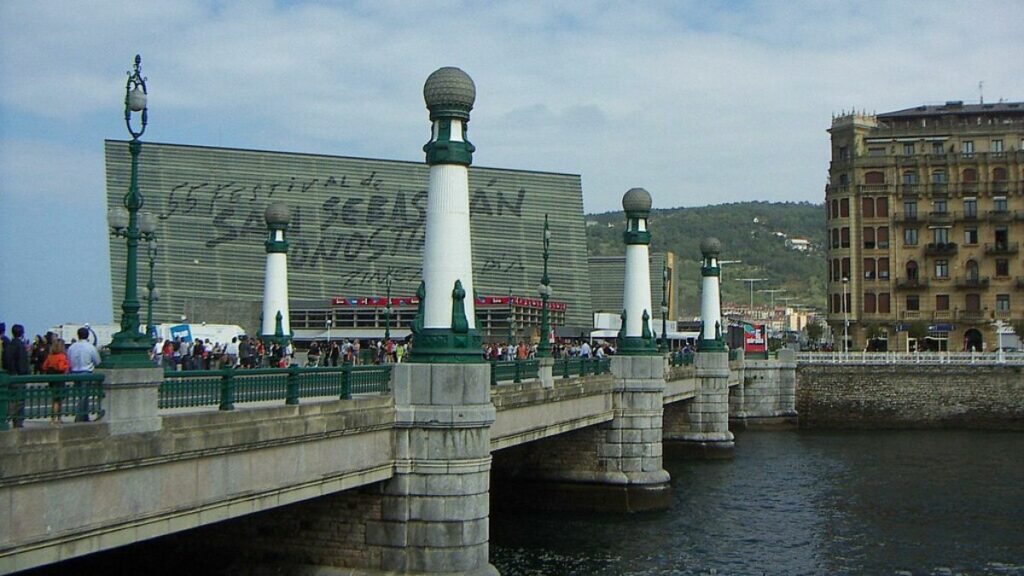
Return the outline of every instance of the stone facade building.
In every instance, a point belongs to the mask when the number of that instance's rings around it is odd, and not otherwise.
[[[879,114],[849,113],[832,119],[830,181],[826,189],[829,277],[829,319],[840,351],[847,322],[851,351],[869,347],[903,350],[915,347],[934,350],[995,349],[997,322],[1019,323],[1024,317],[1024,260],[1019,243],[1024,232],[1024,103],[966,104],[958,101]]]

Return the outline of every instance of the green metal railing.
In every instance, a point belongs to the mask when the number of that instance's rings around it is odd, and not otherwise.
[[[353,394],[388,392],[392,367],[388,365],[370,365],[362,366],[344,365],[339,367],[293,367],[277,369],[236,370],[230,367],[212,371],[194,371],[166,372],[159,389],[159,408],[181,408],[215,406],[220,410],[233,410],[236,403],[282,401],[288,404],[298,404],[301,398],[336,396],[342,399],[350,399]]]
[[[18,427],[24,420],[41,419],[54,419],[64,417],[88,416],[97,418],[103,416],[102,401],[104,394],[102,384],[105,377],[101,374],[84,373],[76,374],[56,374],[13,376],[0,373],[0,430],[7,430],[12,424]]]
[[[553,376],[560,376],[563,378],[568,378],[572,376],[583,376],[610,373],[611,357],[599,358],[589,358],[567,357],[555,359],[553,370]]]
[[[525,379],[534,379],[538,378],[539,366],[539,361],[535,359],[530,360],[500,361],[489,361],[491,365],[491,386],[495,385],[499,382],[504,382],[511,381],[516,383],[521,382]]]

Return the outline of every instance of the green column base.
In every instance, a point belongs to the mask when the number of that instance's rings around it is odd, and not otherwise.
[[[658,354],[656,342],[652,339],[646,339],[642,337],[625,337],[620,340],[616,353],[623,355],[649,356]]]
[[[458,333],[446,328],[425,328],[415,333],[413,341],[413,348],[409,358],[409,362],[420,363],[484,363],[481,334],[473,328],[465,333]]]
[[[148,356],[155,342],[146,335],[120,332],[115,334],[110,347],[110,353],[103,358],[101,366],[105,368],[129,368],[152,367],[154,362]]]

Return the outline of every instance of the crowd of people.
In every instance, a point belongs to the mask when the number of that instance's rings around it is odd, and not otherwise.
[[[604,358],[615,354],[615,349],[610,343],[601,341],[592,345],[587,341],[570,340],[570,341],[552,343],[551,354],[553,358]],[[516,344],[505,342],[484,345],[483,353],[486,360],[508,361],[533,359],[537,355],[537,345],[520,341]]]
[[[57,375],[66,374],[88,374],[100,365],[101,359],[94,342],[95,336],[87,327],[80,328],[69,347],[56,333],[49,332],[44,336],[38,334],[30,344],[25,337],[24,327],[18,323],[12,326],[11,337],[6,336],[6,323],[0,322],[0,357],[3,371],[9,375],[20,376],[35,374]],[[63,402],[67,394],[68,385],[81,389],[87,386],[87,382],[52,382],[48,385],[52,390],[51,421],[56,425],[61,424],[64,410]],[[8,405],[8,417],[15,428],[23,427],[25,412],[24,400],[16,396]],[[75,422],[89,422],[90,402],[87,394],[77,394],[78,402],[74,409]],[[17,389],[25,385],[12,383],[12,388]]]

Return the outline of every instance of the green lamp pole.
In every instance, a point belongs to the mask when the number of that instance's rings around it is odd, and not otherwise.
[[[146,240],[152,237],[152,218],[143,214],[140,222],[140,211],[145,203],[138,186],[138,162],[142,146],[139,139],[144,133],[148,119],[146,78],[141,76],[141,56],[135,55],[133,71],[129,71],[126,84],[124,116],[127,128],[132,137],[128,147],[131,157],[131,172],[129,190],[123,200],[123,206],[110,210],[108,217],[113,236],[126,238],[127,245],[125,291],[122,305],[121,330],[114,335],[110,346],[111,354],[103,363],[109,367],[149,366],[148,352],[152,344],[150,336],[140,332],[137,274],[138,246],[140,240]],[[132,113],[141,113],[140,127],[136,130],[132,125]]]
[[[385,332],[384,337],[386,342],[391,340],[390,330],[391,316],[392,311],[391,304],[391,277],[389,273],[386,278],[386,305],[384,310],[385,314]]]
[[[662,280],[662,300],[661,304],[662,326],[662,336],[659,351],[664,352],[668,349],[667,330],[667,320],[668,308],[666,296],[668,280],[667,256],[663,263]]]
[[[159,300],[159,295],[155,284],[154,273],[155,260],[157,255],[156,238],[154,233],[148,240],[147,245],[148,251],[149,277],[147,285],[147,335],[156,339],[156,330],[153,319],[153,303]]]
[[[546,213],[545,218],[543,237],[543,274],[538,290],[542,299],[542,304],[540,333],[540,341],[538,345],[536,356],[540,358],[546,358],[551,356],[551,344],[549,340],[549,336],[550,328],[549,324],[548,305],[549,299],[552,293],[548,271],[549,250],[550,238],[551,236],[548,223],[548,216]]]

